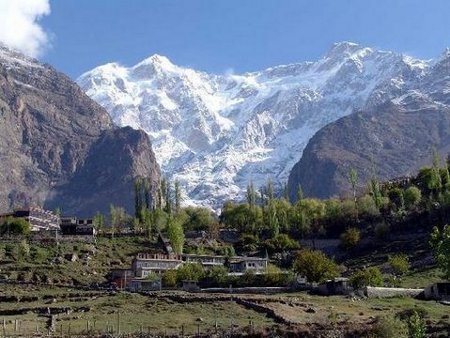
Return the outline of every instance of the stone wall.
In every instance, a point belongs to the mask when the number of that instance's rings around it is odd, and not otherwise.
[[[366,287],[364,291],[365,295],[370,298],[385,298],[396,297],[400,296],[416,298],[423,294],[424,289],[418,289],[396,288],[374,287]]]

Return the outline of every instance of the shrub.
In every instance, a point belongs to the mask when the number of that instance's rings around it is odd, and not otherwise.
[[[258,248],[259,244],[259,239],[256,235],[248,234],[249,233],[241,235],[240,241],[239,243],[242,248],[246,251],[254,251]]]
[[[293,250],[298,249],[300,245],[299,244],[298,242],[292,239],[286,234],[279,234],[273,238],[266,241],[265,244],[267,249],[272,252],[282,252],[288,250]]]
[[[228,278],[228,270],[226,267],[222,266],[215,266],[209,271],[208,276],[211,277],[215,284],[219,286],[224,286],[227,284]]]
[[[27,235],[29,234],[31,230],[31,226],[30,225],[25,219],[19,218],[7,217],[3,222],[0,227],[0,229],[3,234],[22,235]]]
[[[433,249],[434,253],[434,257],[436,261],[438,266],[444,274],[444,278],[450,280],[450,225],[445,225],[441,232],[437,227],[434,227],[431,235],[431,239],[430,243]]]
[[[340,238],[342,247],[349,249],[355,247],[360,241],[360,230],[356,228],[348,228],[345,232],[341,234]]]
[[[418,205],[421,200],[422,196],[421,197],[421,192],[416,186],[412,186],[408,188],[407,188],[404,193],[404,198],[405,206],[409,211],[413,208]]]
[[[357,200],[358,210],[359,213],[361,217],[368,218],[373,218],[379,216],[380,213],[378,208],[375,202],[373,197],[369,195],[364,195]]]
[[[175,270],[168,270],[164,272],[162,276],[162,282],[163,286],[168,287],[175,287],[177,283],[177,271]]]
[[[406,274],[409,270],[410,265],[409,260],[407,256],[403,254],[396,254],[398,255],[389,256],[388,258],[388,262],[394,272],[394,275],[399,276]]]
[[[388,192],[388,196],[390,200],[395,207],[396,211],[397,210],[403,209],[405,205],[404,200],[403,190],[399,188],[393,188]]]
[[[265,281],[267,285],[272,286],[279,286],[281,279],[282,272],[281,271],[276,265],[270,264],[267,267],[265,277]]]
[[[354,289],[359,289],[368,286],[383,286],[383,277],[381,271],[376,267],[370,267],[363,270],[359,270],[354,273],[350,278],[350,282]]]
[[[48,250],[45,249],[37,246],[31,246],[30,249],[30,256],[32,260],[36,263],[43,263],[48,259],[49,255],[49,254]]]
[[[198,281],[203,278],[204,278],[205,274],[202,265],[201,265],[197,263],[188,263],[186,264],[185,264],[177,270],[176,269],[177,275],[177,282],[181,282],[184,280]]]
[[[414,312],[411,316],[407,321],[408,330],[409,336],[411,338],[423,338],[426,336],[425,333],[425,329],[426,329],[424,320],[423,319],[415,310]]]
[[[374,333],[377,338],[408,338],[408,332],[406,324],[400,320],[392,316],[388,316],[382,317],[377,318],[377,321],[374,327]]]
[[[306,278],[308,282],[321,282],[338,276],[338,267],[335,262],[327,257],[323,252],[304,249],[299,252],[294,262],[293,268],[295,272]]]

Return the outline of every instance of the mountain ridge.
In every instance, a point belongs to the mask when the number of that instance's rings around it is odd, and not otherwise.
[[[257,186],[263,186],[268,179],[272,179],[280,190],[283,183],[287,181],[291,170],[301,157],[303,149],[314,134],[326,125],[357,110],[369,108],[398,97],[427,74],[433,62],[420,60],[402,54],[365,47],[349,42],[341,42],[333,45],[322,59],[273,67],[261,71],[238,74],[216,75],[174,65],[166,57],[154,55],[131,67],[109,64],[95,68],[79,77],[78,82],[85,92],[104,107],[118,125],[128,125],[145,130],[152,140],[157,158],[164,174],[170,178],[179,180],[186,190],[185,201],[189,204],[200,204],[218,208],[225,199],[244,199],[246,185],[251,181]]]
[[[119,128],[114,125],[108,113],[99,105],[88,97],[71,79],[51,67],[10,49],[0,45],[0,210],[5,211],[18,207],[37,204],[52,209],[60,206],[64,213],[70,213],[82,216],[91,216],[95,211],[108,212],[111,197],[106,192],[112,189],[123,196],[123,205],[130,213],[133,209],[133,190],[132,186],[133,176],[152,176],[157,181],[159,177],[159,168],[155,160],[148,137],[142,138],[142,132],[126,128]],[[77,179],[77,174],[89,165],[95,163],[99,171],[107,171],[111,168],[122,166],[122,177],[117,177],[117,182],[107,186],[94,182],[101,177],[97,175],[85,175],[82,182]],[[112,163],[107,155],[107,147],[100,148],[101,140],[108,138],[119,143]],[[89,200],[75,189],[67,189],[67,187],[75,187],[87,182],[97,189],[86,190],[91,194]],[[150,162],[143,166],[138,156],[143,156]],[[137,137],[140,142],[129,142]]]

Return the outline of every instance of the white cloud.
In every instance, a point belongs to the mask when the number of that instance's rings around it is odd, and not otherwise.
[[[0,0],[0,41],[10,47],[19,50],[28,55],[34,57],[40,56],[49,45],[49,39],[48,35],[39,24],[39,20],[44,16],[50,14],[50,7],[49,0]]]

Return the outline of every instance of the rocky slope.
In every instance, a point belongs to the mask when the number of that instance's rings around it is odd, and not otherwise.
[[[147,137],[130,128],[116,129],[106,111],[91,99],[70,79],[52,68],[4,47],[0,45],[0,210],[3,211],[28,204],[40,204],[50,208],[61,207],[65,213],[75,213],[86,216],[95,211],[106,211],[110,202],[120,203],[123,197],[126,206],[130,209],[133,190],[128,187],[134,176],[152,176],[156,181],[159,177],[159,170]]]
[[[363,189],[370,178],[374,173],[382,180],[404,175],[415,174],[420,167],[431,164],[432,147],[436,148],[444,159],[450,152],[450,52],[446,51],[442,57],[432,64],[420,81],[410,81],[385,103],[353,114],[330,124],[318,132],[309,142],[300,161],[294,166],[289,179],[289,184],[292,200],[299,183],[307,196],[324,197],[344,194],[350,187],[348,180],[349,168],[355,168],[359,174],[360,189]]]
[[[243,198],[246,185],[252,180],[257,187],[263,185],[270,178],[279,186],[286,182],[292,167],[299,160],[308,141],[316,132],[329,123],[350,114],[356,109],[369,107],[399,95],[410,82],[418,82],[428,71],[431,63],[395,53],[363,47],[353,43],[344,42],[335,44],[324,57],[317,61],[273,67],[262,71],[243,74],[214,75],[174,65],[167,58],[155,55],[129,68],[113,63],[98,67],[82,75],[77,81],[88,95],[106,108],[116,123],[141,128],[150,134],[158,160],[165,175],[179,180],[186,190],[186,202],[220,207],[223,200]]]

